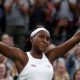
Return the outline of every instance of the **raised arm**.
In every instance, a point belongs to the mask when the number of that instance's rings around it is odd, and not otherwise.
[[[6,45],[2,42],[0,42],[0,53],[5,56],[9,58],[13,58],[14,56],[14,48],[12,47],[10,47]]]
[[[61,45],[57,47],[53,48],[46,53],[48,54],[46,54],[49,59],[51,62],[55,60],[57,58],[63,55],[68,51],[74,46],[78,43],[80,42],[80,30],[76,32],[72,38],[71,38],[67,41]]]
[[[4,5],[5,11],[8,13],[11,11],[13,3],[13,0],[5,0]]]
[[[17,0],[17,4],[19,5],[19,8],[22,13],[26,15],[27,13],[28,15],[29,5],[27,0]]]
[[[0,53],[6,57],[11,59],[14,60],[19,59],[19,60],[23,57],[25,53],[20,49],[15,47],[12,47],[8,46],[2,42],[0,42]]]

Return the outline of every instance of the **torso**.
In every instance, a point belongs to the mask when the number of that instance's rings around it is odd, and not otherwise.
[[[53,68],[46,56],[45,57],[44,53],[42,59],[37,59],[32,57],[29,51],[28,53],[25,54],[27,54],[29,59],[28,62],[22,70],[19,75],[20,79],[21,80],[40,80],[38,79],[43,80],[52,80],[53,74]]]

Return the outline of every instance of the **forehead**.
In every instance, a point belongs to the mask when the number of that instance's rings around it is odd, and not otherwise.
[[[5,64],[2,64],[1,62],[0,67],[5,67]]]
[[[45,37],[50,37],[50,35],[45,31],[42,30],[38,32],[35,36],[42,35],[47,36]]]
[[[2,39],[9,38],[9,35],[4,35],[3,34]]]

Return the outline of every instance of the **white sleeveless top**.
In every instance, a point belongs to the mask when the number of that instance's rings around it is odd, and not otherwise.
[[[44,53],[42,59],[37,59],[32,57],[30,53],[31,52],[27,52],[27,54],[29,58],[29,60],[27,64],[19,75],[19,79],[22,80],[52,80],[53,76],[53,68],[49,61],[45,55]]]

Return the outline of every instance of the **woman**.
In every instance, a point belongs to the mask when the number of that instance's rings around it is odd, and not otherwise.
[[[10,47],[1,42],[0,43],[0,53],[1,53],[5,56],[13,60],[16,66],[19,76],[20,80],[52,80],[53,74],[53,68],[51,64],[52,64],[55,59],[64,54],[68,51],[80,41],[80,31],[79,31],[71,38],[66,42],[59,46],[51,49],[46,52],[46,51],[47,47],[49,46],[50,38],[50,33],[44,28],[38,28],[32,32],[30,36],[30,40],[32,44],[32,48],[30,52],[26,52],[26,53],[21,50],[21,49],[13,47]],[[47,53],[45,55],[44,52],[45,52]]]
[[[80,80],[80,69],[79,69],[75,72],[73,80]]]
[[[0,80],[13,80],[12,76],[10,75],[9,74],[7,70],[7,68],[5,64],[4,63],[0,63]]]
[[[66,67],[65,59],[64,58],[60,58],[57,60],[57,64],[56,69],[54,75],[54,80],[70,80],[69,74],[68,73]]]

